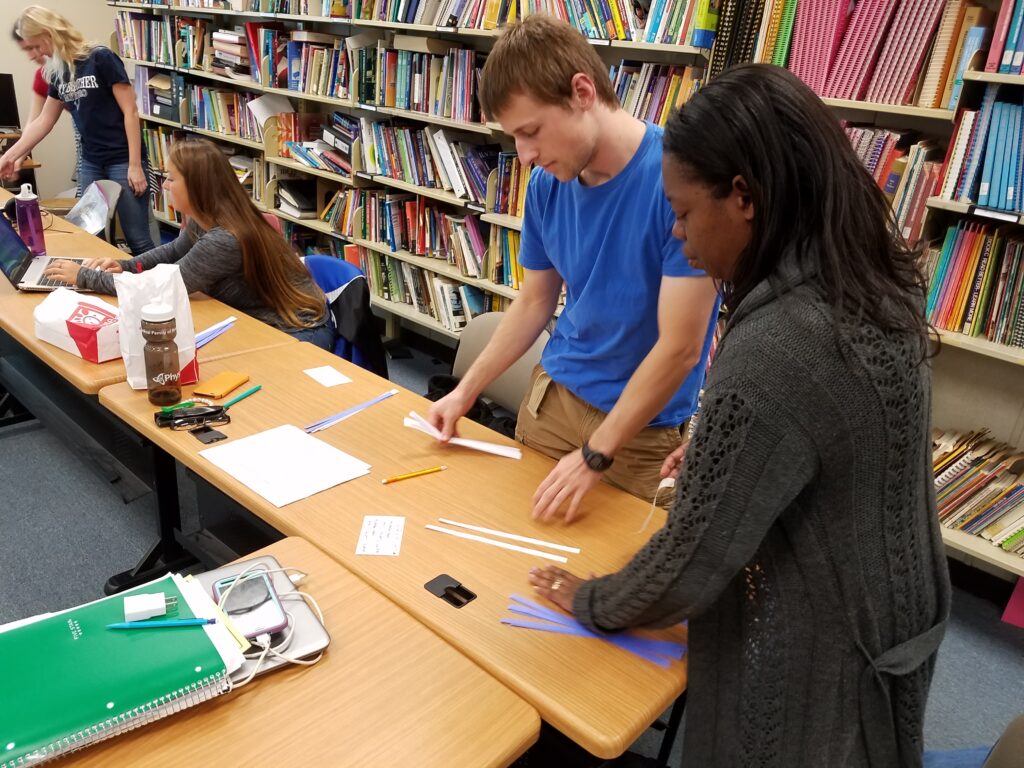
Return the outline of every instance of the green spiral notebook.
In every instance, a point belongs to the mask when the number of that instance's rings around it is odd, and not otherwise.
[[[213,697],[229,689],[227,664],[204,626],[111,630],[106,625],[124,620],[123,599],[124,595],[159,592],[178,598],[176,618],[190,618],[195,615],[183,593],[181,577],[170,575],[141,587],[85,605],[0,633],[0,768],[37,763],[124,732]]]

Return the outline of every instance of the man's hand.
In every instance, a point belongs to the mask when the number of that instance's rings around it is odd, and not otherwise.
[[[689,440],[686,440],[665,459],[660,471],[660,476],[663,478],[670,477],[677,480],[685,454],[689,444]]]
[[[529,579],[537,594],[549,600],[572,615],[573,612],[573,603],[576,592],[586,581],[560,568],[553,566],[531,569]]]
[[[127,178],[129,187],[135,196],[141,196],[147,191],[148,185],[145,174],[141,165],[130,165],[128,169]]]
[[[117,260],[110,258],[96,258],[84,260],[82,264],[83,267],[112,273],[119,273],[123,271],[122,265]]]
[[[441,441],[445,443],[457,434],[456,426],[459,419],[468,412],[475,399],[466,397],[458,387],[429,408],[426,419],[441,432]]]
[[[80,263],[64,260],[53,260],[44,273],[45,277],[59,280],[73,286],[76,285],[77,276],[81,268]]]
[[[567,524],[576,519],[580,503],[585,495],[602,480],[602,473],[590,469],[584,461],[580,450],[576,450],[564,456],[538,488],[533,498],[533,519],[548,522],[556,516],[564,503],[569,500],[569,506],[563,517]]]

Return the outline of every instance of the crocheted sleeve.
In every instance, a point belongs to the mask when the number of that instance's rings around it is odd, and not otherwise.
[[[812,480],[818,462],[810,440],[787,414],[751,381],[733,378],[706,390],[699,425],[688,450],[677,485],[677,498],[665,524],[620,572],[586,582],[575,596],[574,613],[583,624],[598,631],[611,631],[632,626],[669,626],[705,610],[753,557],[771,525]]]

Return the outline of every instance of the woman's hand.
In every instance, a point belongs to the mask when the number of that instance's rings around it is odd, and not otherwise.
[[[574,597],[579,588],[586,580],[577,577],[563,569],[553,566],[547,566],[542,568],[531,569],[529,579],[537,594],[549,600],[572,615]]]
[[[113,273],[119,273],[123,271],[122,265],[117,260],[110,258],[97,258],[82,261],[82,267]]]
[[[670,477],[677,480],[685,454],[689,444],[689,440],[686,440],[665,459],[660,472],[662,478]]]
[[[0,158],[0,178],[6,179],[10,180],[16,178],[21,166],[21,159],[15,159],[10,152],[6,152]]]
[[[141,165],[129,165],[127,177],[129,187],[136,197],[140,196],[146,192],[148,187],[146,176]]]
[[[59,280],[73,286],[77,285],[77,277],[81,267],[80,263],[64,260],[53,260],[44,273],[45,277]]]

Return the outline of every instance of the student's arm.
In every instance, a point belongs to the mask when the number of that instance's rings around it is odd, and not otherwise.
[[[0,178],[10,178],[16,173],[18,162],[28,155],[37,144],[48,135],[58,120],[63,110],[63,104],[58,100],[48,96],[39,116],[27,125],[22,134],[21,138],[0,157]]]
[[[128,183],[131,190],[136,196],[140,196],[148,190],[148,183],[143,169],[142,162],[141,130],[134,90],[129,83],[116,83],[111,86],[113,94],[124,115],[124,127],[129,149]]]
[[[33,92],[32,102],[29,111],[28,123],[30,123],[36,119],[41,113],[47,99],[47,95]]]
[[[519,296],[514,300],[487,345],[452,392],[434,404],[428,411],[428,420],[442,432],[442,439],[447,442],[456,432],[456,423],[469,409],[486,386],[503,373],[529,349],[554,314],[562,284],[562,278],[554,269],[538,270],[525,269],[525,278],[521,283]]]
[[[138,273],[162,263],[177,263],[189,253],[196,241],[194,236],[187,228],[183,228],[175,240],[146,252],[135,258],[124,260],[100,259],[86,260],[81,266],[76,262],[54,260],[44,274],[48,277],[56,278],[93,292],[111,295],[117,293],[112,275],[119,272]]]
[[[593,434],[588,443],[592,449],[611,457],[645,427],[665,406],[700,359],[716,295],[713,283],[708,277],[666,277],[662,278],[658,304],[659,338],[631,377],[614,407]],[[534,494],[533,518],[547,521],[554,517],[565,502],[569,502],[564,521],[570,522],[575,518],[582,498],[600,481],[602,474],[591,469],[585,464],[580,449],[562,458]]]

